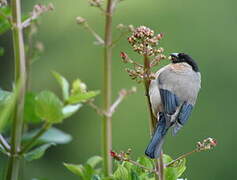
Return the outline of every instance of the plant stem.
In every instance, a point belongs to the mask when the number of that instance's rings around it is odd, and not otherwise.
[[[149,95],[149,91],[150,81],[149,77],[150,71],[150,61],[148,57],[149,56],[144,55],[144,69],[145,73],[144,74],[145,76],[144,81],[145,93],[147,100],[148,109],[150,117],[150,133],[152,136],[155,127],[156,125],[156,119],[153,114],[152,109],[152,108]]]
[[[170,167],[176,162],[192,154],[196,152],[200,152],[199,151],[198,149],[194,149],[193,151],[186,153],[182,155],[176,159],[167,164],[166,163],[166,167]]]
[[[111,102],[111,92],[112,94],[111,85],[111,64],[112,50],[111,46],[112,42],[112,0],[107,0],[107,4],[105,16],[105,25],[104,46],[104,72],[103,77],[104,75],[103,94],[104,112],[108,112],[110,108]],[[104,168],[104,174],[105,176],[109,176],[112,172],[112,160],[110,156],[110,150],[112,150],[112,130],[111,117],[104,115],[103,118],[102,127],[103,148]]]
[[[31,141],[27,143],[22,149],[19,153],[19,155],[22,155],[28,151],[34,144],[37,140],[38,139],[50,128],[52,124],[47,122],[46,122],[40,130],[41,131],[38,131],[36,135],[30,140]]]
[[[10,154],[9,165],[7,175],[7,180],[17,180],[18,178],[19,169],[20,161],[19,157],[17,154],[19,150],[21,145],[21,141],[23,122],[24,103],[25,97],[25,83],[26,77],[25,58],[25,54],[23,36],[22,28],[21,23],[21,1],[19,0],[12,0],[11,2],[12,18],[12,22],[13,28],[12,26],[13,40],[14,51],[15,65],[15,85],[16,83],[21,81],[21,83],[17,100],[15,108],[15,114],[12,125],[11,146],[11,150]]]
[[[156,126],[157,121],[155,116],[154,116],[152,111],[152,107],[149,94],[150,78],[149,76],[151,71],[150,70],[150,61],[147,55],[144,55],[144,78],[145,94],[147,98],[148,112],[149,110],[150,120],[150,134],[152,137],[153,133],[153,132]],[[163,153],[161,153],[160,157],[157,162],[156,160],[155,167],[156,165],[155,169],[159,171],[158,176],[156,172],[156,177],[155,175],[156,180],[164,180],[164,168],[163,159],[162,157]]]

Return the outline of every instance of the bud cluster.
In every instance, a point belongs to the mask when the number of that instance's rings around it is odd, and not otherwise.
[[[54,10],[54,8],[53,4],[50,3],[50,4],[46,6],[47,5],[37,4],[35,5],[33,9],[32,14],[33,19],[34,19],[44,13],[50,11]]]
[[[142,55],[151,56],[155,56],[161,53],[163,53],[163,49],[159,48],[158,50],[156,46],[160,43],[158,42],[163,38],[163,34],[162,33],[155,35],[154,31],[149,28],[145,26],[141,26],[135,29],[130,37],[128,37],[128,41],[129,43],[132,47],[135,52],[137,52]]]
[[[139,83],[145,80],[149,81],[155,79],[155,75],[156,74],[152,73],[151,68],[157,65],[158,65],[161,60],[166,59],[166,56],[163,54],[164,50],[162,47],[156,47],[159,45],[159,41],[163,38],[163,34],[162,33],[155,35],[155,32],[149,28],[144,26],[142,26],[135,28],[134,27],[130,25],[130,30],[132,30],[132,34],[128,39],[129,44],[132,46],[133,50],[143,56],[144,56],[144,65],[142,65],[131,59],[126,53],[122,52],[120,54],[121,58],[124,63],[129,63],[133,65],[133,69],[126,68],[125,70],[131,78],[131,79],[135,80]],[[127,27],[121,24],[117,26],[120,30]]]
[[[209,150],[213,148],[217,145],[217,141],[214,139],[209,137],[209,138],[203,140],[203,142],[197,142],[197,146],[196,144],[198,151],[200,151]]]
[[[110,153],[111,157],[118,161],[128,161],[129,160],[129,156],[130,156],[132,151],[130,147],[126,152],[122,151],[119,153],[118,153],[114,151],[110,151]]]
[[[130,25],[118,24],[116,28],[121,31],[125,31],[132,32],[135,30],[133,25]]]
[[[103,2],[103,0],[89,0],[89,4],[92,6],[97,7],[101,7],[101,6]]]

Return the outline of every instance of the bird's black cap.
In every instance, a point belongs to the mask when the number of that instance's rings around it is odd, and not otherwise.
[[[173,63],[182,63],[184,62],[189,64],[195,72],[199,72],[199,69],[197,63],[188,55],[184,53],[173,53],[171,54],[170,54],[172,62]]]

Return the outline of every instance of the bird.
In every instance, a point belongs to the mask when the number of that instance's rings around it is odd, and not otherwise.
[[[152,137],[145,151],[145,154],[152,159],[161,157],[160,155],[164,141],[165,136],[170,128],[172,132],[172,135],[176,135],[179,130],[185,125],[189,118],[196,102],[201,86],[201,75],[197,63],[188,54],[182,53],[171,53],[170,56],[171,63],[165,66],[159,70],[155,73],[155,78],[150,82],[149,89],[149,94],[151,105],[153,115],[156,117],[157,121],[155,129]]]

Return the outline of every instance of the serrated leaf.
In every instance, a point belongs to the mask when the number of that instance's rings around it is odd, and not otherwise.
[[[114,171],[114,175],[113,175],[116,179],[121,180],[129,180],[129,173],[127,169],[119,164],[118,165],[118,166],[115,172]]]
[[[93,168],[97,167],[95,166],[97,165],[103,161],[103,158],[99,156],[94,156],[90,158],[89,158],[86,163],[88,164]]]
[[[36,97],[34,93],[28,92],[27,94],[26,92],[25,100],[24,117],[24,121],[27,123],[39,123],[43,121],[36,115],[35,109],[36,103],[35,97]]]
[[[64,132],[56,128],[53,127],[49,129],[39,138],[38,139],[36,144],[48,143],[63,144],[69,143],[72,139],[72,137],[71,135]],[[38,130],[34,130],[23,135],[23,142],[26,142],[30,140],[38,133],[40,129],[36,129]]]
[[[61,87],[64,101],[66,101],[68,99],[69,95],[69,84],[66,78],[61,75],[58,73],[54,71],[55,72],[52,72],[53,75],[56,79],[57,80]]]
[[[63,108],[63,112],[64,118],[68,118],[69,117],[78,111],[82,106],[82,104],[76,104],[74,105],[68,105],[64,107]]]
[[[137,161],[139,163],[142,165],[143,165],[148,168],[151,168],[152,170],[153,166],[153,161],[151,159],[144,156],[140,157],[139,157]]]
[[[90,92],[76,94],[69,97],[68,102],[70,104],[76,104],[87,101],[88,100],[93,98],[99,94],[99,91],[88,91]]]
[[[24,153],[24,158],[28,161],[30,161],[38,159],[42,157],[47,149],[52,146],[56,144],[52,143],[48,143],[50,144],[45,144],[40,146],[29,152],[25,154]]]
[[[140,180],[138,173],[132,169],[131,170],[131,180]]]
[[[62,103],[58,97],[53,93],[49,91],[43,91],[37,95],[36,98],[36,114],[42,119],[48,122],[53,123],[61,123],[64,117],[62,110],[63,106]]]
[[[85,179],[86,177],[84,170],[85,172],[85,170],[83,166],[79,164],[80,165],[65,163],[62,164],[70,171],[76,175],[79,176],[84,180],[87,180]]]

